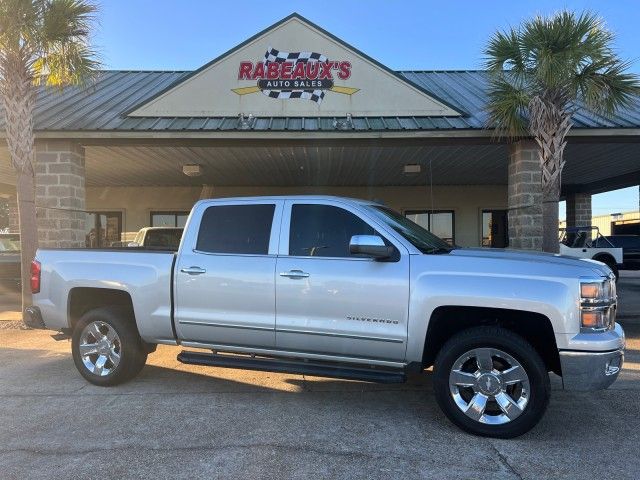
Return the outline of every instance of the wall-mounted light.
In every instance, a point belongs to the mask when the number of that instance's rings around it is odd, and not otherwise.
[[[202,173],[202,169],[200,165],[196,164],[186,164],[188,165],[183,165],[182,170],[184,174],[190,177],[197,177],[201,175]]]
[[[417,174],[421,172],[421,165],[417,164],[405,164],[403,169],[403,173],[406,174]]]

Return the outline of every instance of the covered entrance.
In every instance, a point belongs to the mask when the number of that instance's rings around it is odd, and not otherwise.
[[[480,71],[394,71],[298,15],[287,17],[193,72],[104,71],[90,87],[40,91],[36,115],[37,157],[37,207],[41,246],[119,246],[133,239],[138,229],[149,226],[183,226],[190,209],[199,198],[258,195],[325,194],[374,199],[400,211],[456,245],[541,249],[542,220],[540,178],[536,146],[527,140],[512,144],[496,140],[486,124],[485,108],[488,74]],[[566,152],[563,188],[569,226],[591,218],[590,194],[640,183],[640,100],[637,107],[606,119],[584,109],[576,113]],[[15,180],[5,147],[0,149],[0,195],[15,199]]]

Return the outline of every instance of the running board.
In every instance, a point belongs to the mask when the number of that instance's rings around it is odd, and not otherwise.
[[[358,380],[377,383],[403,383],[407,380],[404,371],[396,371],[357,367],[335,366],[329,364],[300,361],[277,360],[269,358],[260,358],[232,355],[208,354],[187,351],[183,351],[177,355],[177,359],[180,363],[231,368],[297,374]]]

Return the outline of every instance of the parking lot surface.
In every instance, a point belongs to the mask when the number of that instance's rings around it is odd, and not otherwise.
[[[0,330],[0,478],[10,478],[238,478],[425,478],[490,478],[501,479],[582,478],[640,478],[640,320],[630,314],[621,319],[627,333],[626,363],[620,378],[609,390],[589,393],[562,392],[558,376],[552,379],[554,390],[547,414],[534,430],[515,440],[500,440],[472,437],[450,424],[436,405],[429,371],[403,385],[383,385],[290,375],[182,365],[175,360],[180,348],[162,346],[151,356],[141,375],[128,384],[111,388],[96,387],[86,383],[75,370],[67,341],[56,342],[49,337],[52,332],[6,328]]]

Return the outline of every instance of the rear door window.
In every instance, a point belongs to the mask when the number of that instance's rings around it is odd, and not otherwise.
[[[250,204],[246,205],[221,205],[208,207],[203,214],[197,241],[196,249],[202,252],[228,254],[255,254],[264,255],[268,254],[272,226],[275,208],[275,204]]]

